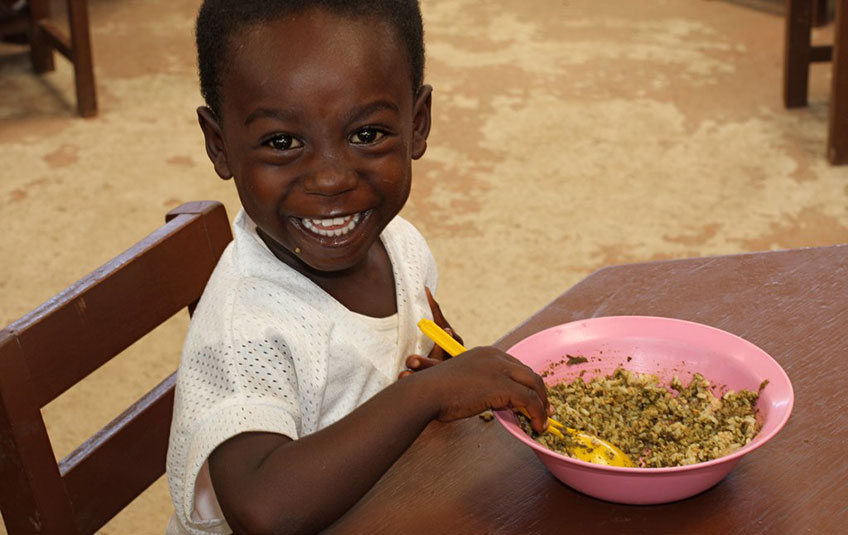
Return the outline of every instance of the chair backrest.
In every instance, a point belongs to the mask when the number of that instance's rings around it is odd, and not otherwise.
[[[0,331],[0,509],[9,535],[30,534],[91,535],[163,474],[173,405],[174,373],[57,464],[41,413],[41,408],[186,306],[192,312],[218,259],[232,237],[227,215],[221,203],[206,201],[185,204],[166,214],[167,223],[125,252]]]

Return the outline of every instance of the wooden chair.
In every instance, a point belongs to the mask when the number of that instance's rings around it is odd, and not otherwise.
[[[0,15],[4,15],[0,23],[0,35],[26,33],[28,37],[33,68],[36,73],[43,73],[55,69],[53,53],[56,50],[72,62],[74,72],[77,106],[78,114],[84,117],[94,116],[97,112],[96,92],[90,39],[87,0],[66,0],[68,13],[69,33],[61,29],[51,17],[50,0],[28,0],[27,8],[19,12],[12,12],[7,8],[3,9]]]
[[[845,0],[836,0],[835,35],[833,46],[811,46],[811,32],[814,20],[821,17],[822,2],[818,0],[788,0],[786,14],[785,56],[783,86],[784,104],[788,108],[807,106],[809,67],[810,63],[832,61],[832,86],[830,102],[827,153],[828,160],[834,164],[848,164],[848,14]]]
[[[167,223],[125,252],[0,331],[0,509],[9,535],[33,534],[91,535],[164,473],[173,399],[174,373],[57,464],[40,409],[181,309],[193,310],[219,257],[232,238],[227,214],[220,203],[208,201],[185,204],[166,214]]]

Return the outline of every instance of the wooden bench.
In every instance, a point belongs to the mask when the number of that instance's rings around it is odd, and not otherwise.
[[[184,204],[166,215],[167,223],[142,241],[0,331],[0,509],[9,535],[91,535],[164,473],[173,402],[174,373],[57,464],[40,409],[183,308],[193,310],[221,253],[232,238],[227,214],[220,203],[207,201]],[[181,348],[173,347],[176,361]]]

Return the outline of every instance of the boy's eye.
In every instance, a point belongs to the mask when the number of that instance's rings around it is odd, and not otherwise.
[[[265,142],[265,145],[275,150],[282,151],[298,148],[302,146],[302,142],[296,138],[292,136],[284,134],[278,134]]]
[[[385,136],[385,133],[375,128],[369,127],[361,129],[353,134],[350,138],[350,141],[355,144],[370,144],[380,140]]]

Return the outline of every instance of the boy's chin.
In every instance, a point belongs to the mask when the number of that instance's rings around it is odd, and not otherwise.
[[[274,243],[270,248],[272,253],[280,260],[301,273],[325,276],[340,275],[365,261],[368,251],[357,248],[340,248],[334,251],[314,244],[284,245]]]

